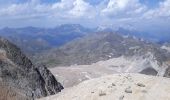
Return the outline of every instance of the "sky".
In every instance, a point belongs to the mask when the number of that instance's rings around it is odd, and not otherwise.
[[[79,24],[89,27],[94,27],[101,26],[103,27],[107,26],[115,28],[120,27],[130,28],[134,28],[140,30],[146,30],[154,32],[161,32],[163,33],[170,29],[170,0],[0,0],[0,27],[23,27],[27,26],[46,27],[54,27],[61,24],[66,24],[70,23]]]

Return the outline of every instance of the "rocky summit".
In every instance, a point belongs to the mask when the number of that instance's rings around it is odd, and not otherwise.
[[[96,79],[92,79],[79,84],[79,85],[66,89],[60,93],[56,95],[45,98],[40,99],[43,100],[170,100],[170,94],[169,96],[170,90],[170,79],[161,77],[151,76],[139,74],[125,73],[127,74],[117,74],[106,76],[101,77]]]
[[[39,66],[34,66],[30,60],[22,53],[20,49],[11,43],[7,40],[2,38],[0,38],[0,89],[0,100],[33,100],[36,98],[44,97],[50,95],[55,94],[59,92],[63,89],[63,87],[55,78],[51,73],[46,67],[41,65]]]

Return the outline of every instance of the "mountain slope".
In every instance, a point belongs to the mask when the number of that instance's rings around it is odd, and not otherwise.
[[[153,54],[155,58],[160,64],[170,58],[170,53],[169,53],[165,50],[161,49],[159,45],[143,41],[134,37],[127,36],[123,36],[119,34],[115,33],[105,32],[101,32],[103,33],[98,33],[86,36],[87,37],[80,38],[73,41],[63,46],[58,49],[54,49],[50,51],[48,51],[40,55],[38,58],[41,61],[39,62],[43,62],[50,66],[64,65],[64,66],[77,64],[80,65],[90,64],[103,60],[107,60],[111,58],[114,58],[122,56],[122,55],[127,56],[133,56],[135,55],[141,57],[139,56],[144,55],[150,52],[151,53]]]
[[[23,97],[32,99],[42,97],[60,92],[63,87],[55,78],[51,73],[46,67],[42,66],[37,67],[33,65],[31,61],[21,52],[19,48],[12,44],[8,41],[2,38],[0,38],[0,83],[2,88],[5,88],[6,91],[14,91],[14,99],[16,96],[16,100],[25,100],[23,99],[19,99],[18,97],[24,98]],[[6,94],[0,96],[3,98],[4,95],[9,95],[10,92],[6,92]],[[9,98],[2,100],[10,100],[10,96]]]
[[[170,98],[169,91],[170,93],[170,79],[160,77],[150,76],[138,74],[118,74],[114,75],[106,76],[99,78],[86,81],[74,87],[66,89],[60,93],[54,96],[49,97],[39,100],[108,100],[112,99],[117,100],[169,100]]]

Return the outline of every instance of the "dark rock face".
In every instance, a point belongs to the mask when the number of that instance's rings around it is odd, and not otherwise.
[[[31,61],[21,52],[21,50],[14,45],[8,41],[2,38],[0,38],[0,83],[4,83],[0,86],[5,87],[3,86],[9,87],[13,87],[15,91],[19,94],[21,93],[26,97],[32,98],[37,98],[46,96],[54,94],[60,92],[63,88],[63,86],[59,83],[45,66],[41,66],[37,67],[33,65]],[[20,92],[17,91],[19,90]]]
[[[156,76],[158,73],[155,69],[151,68],[147,68],[143,70],[139,73],[143,74]]]
[[[55,82],[55,78],[49,70],[43,65],[41,67],[40,65],[37,69],[38,73],[39,72],[41,76],[41,79],[42,77],[44,81],[45,81],[47,89],[49,94],[55,94],[61,91],[63,88],[60,83],[59,84],[56,80]]]
[[[166,70],[165,75],[164,73],[164,77],[166,77],[170,78],[170,65]]]

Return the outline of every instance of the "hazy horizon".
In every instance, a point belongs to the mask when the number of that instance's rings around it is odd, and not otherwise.
[[[23,1],[17,0],[1,0],[0,3],[0,22],[1,20],[0,26],[1,28],[6,27],[24,27],[28,26],[41,27],[54,27],[61,24],[80,24],[87,27],[108,26],[117,27],[121,26],[122,27],[130,27],[139,30],[149,31],[154,33],[156,32],[166,34],[167,30],[169,30],[170,23],[170,0],[118,0],[120,1],[114,0],[21,0]]]

